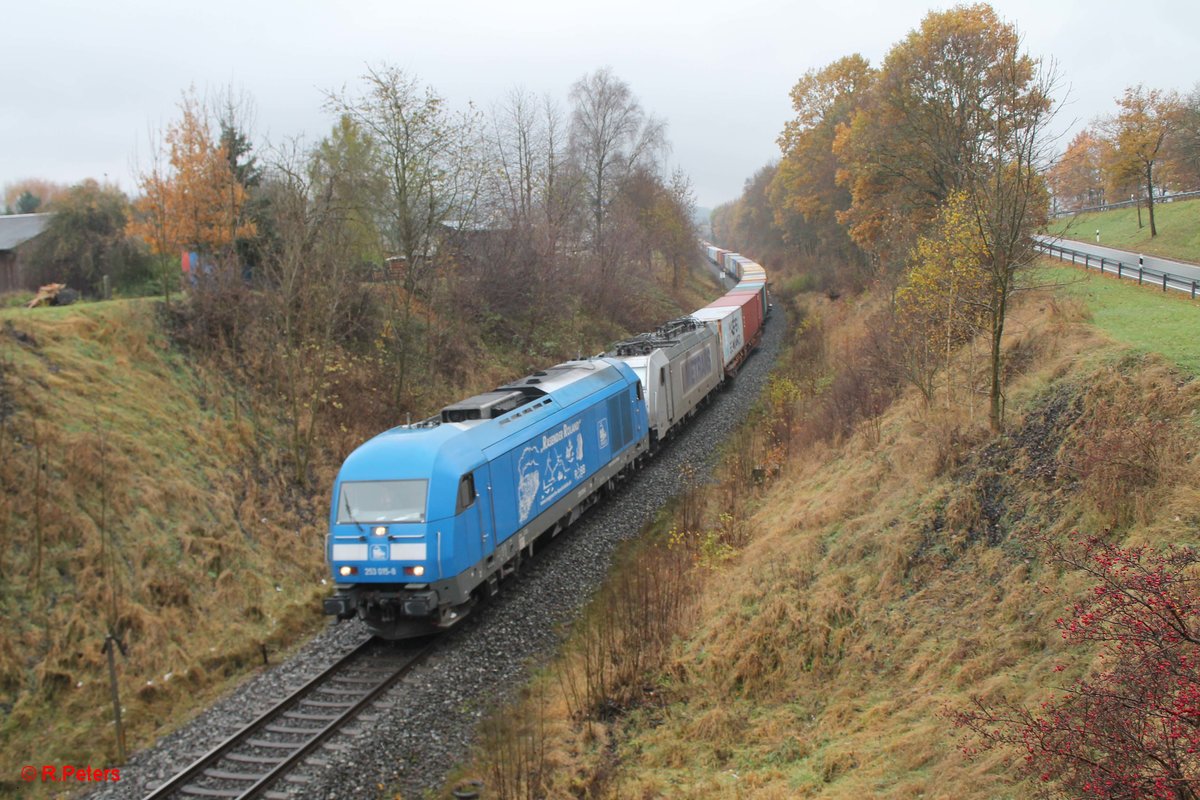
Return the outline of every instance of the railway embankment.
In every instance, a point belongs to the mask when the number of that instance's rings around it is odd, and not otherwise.
[[[162,328],[153,301],[116,301],[47,309],[0,311],[0,601],[5,609],[0,624],[0,786],[28,794],[48,787],[19,784],[22,766],[77,764],[120,768],[105,645],[110,634],[120,641],[115,660],[126,745],[131,752],[228,688],[230,682],[279,655],[319,624],[313,610],[320,598],[320,499],[291,493],[280,476],[279,451],[271,447],[287,430],[269,403],[251,402],[245,387],[183,355]]]
[[[454,766],[469,757],[471,745],[492,711],[518,698],[533,675],[562,646],[564,631],[610,574],[612,563],[628,564],[628,543],[656,518],[665,497],[696,497],[716,461],[716,445],[734,433],[763,389],[787,330],[782,313],[767,329],[758,352],[746,362],[735,381],[674,440],[611,497],[546,546],[498,596],[440,639],[429,658],[373,704],[362,725],[332,742],[294,776],[300,782],[280,786],[300,797],[356,798],[387,794],[390,786],[406,797],[437,789]],[[262,673],[192,721],[132,759],[125,773],[126,786],[102,789],[95,797],[121,797],[151,787],[175,774],[242,725],[253,720],[300,683],[358,645],[369,636],[361,625],[346,622],[323,630],[282,666]],[[684,583],[647,585],[634,582],[642,596],[652,590],[662,597],[683,600]],[[642,635],[673,629],[647,619]]]
[[[21,769],[30,765],[84,764],[121,770],[122,780],[105,788],[127,797],[186,763],[244,714],[265,708],[275,696],[354,645],[357,632],[344,627],[336,638],[301,646],[324,626],[320,600],[327,591],[323,548],[329,487],[342,456],[356,444],[405,415],[386,408],[372,416],[358,413],[372,388],[370,359],[342,359],[329,374],[302,486],[296,480],[295,442],[312,418],[260,381],[276,341],[258,341],[252,349],[224,351],[181,334],[178,304],[167,314],[157,300],[83,303],[60,308],[0,310],[0,678],[0,793],[50,794],[56,785],[23,783]],[[503,382],[534,358],[539,366],[602,346],[615,334],[609,322],[595,320],[594,339],[580,339],[592,319],[586,314],[546,329],[546,348],[560,347],[558,355],[477,339],[457,343],[456,357],[468,384],[437,383],[422,395],[431,407]],[[110,633],[125,647],[114,650],[127,753],[136,753],[169,733],[170,764],[138,774],[139,755],[124,764],[118,754],[105,644]],[[706,276],[676,292],[662,290],[646,300],[645,314],[666,317],[719,290]],[[190,728],[183,723],[216,704],[231,715]]]
[[[792,330],[759,409],[725,452],[716,482],[684,497],[658,525],[660,554],[688,547],[685,605],[668,631],[642,636],[632,609],[656,606],[628,600],[638,565],[661,562],[669,585],[680,586],[680,565],[641,550],[597,599],[552,666],[516,706],[504,708],[484,729],[473,758],[450,782],[482,782],[489,796],[902,797],[944,795],[971,798],[1034,795],[1041,780],[1020,747],[989,746],[957,723],[980,702],[991,708],[1039,710],[1080,678],[1100,674],[1102,645],[1065,638],[1059,622],[1092,593],[1096,578],[1055,560],[1053,549],[1092,535],[1115,547],[1200,545],[1200,391],[1194,341],[1164,349],[1154,331],[1133,332],[1111,309],[1114,291],[1131,303],[1165,304],[1163,314],[1190,310],[1185,302],[1098,278],[1023,293],[1008,336],[1005,429],[990,431],[979,363],[965,347],[928,398],[901,381],[879,381],[881,347],[870,321],[881,300],[799,296]]]
[[[106,763],[115,744],[110,690],[102,648],[110,632],[130,647],[116,659],[128,746],[134,747],[171,718],[170,708],[210,696],[233,674],[262,661],[263,648],[275,658],[283,644],[311,625],[305,612],[319,592],[318,559],[297,546],[317,512],[309,502],[284,502],[273,481],[270,456],[259,449],[260,438],[277,432],[229,381],[183,360],[157,325],[153,303],[134,301],[0,312],[0,388],[5,400],[0,422],[0,521],[3,561],[0,673],[5,713],[0,735],[2,780],[16,779],[23,764]]]

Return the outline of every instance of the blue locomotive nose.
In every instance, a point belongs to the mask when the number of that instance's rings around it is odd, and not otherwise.
[[[375,581],[413,581],[428,580],[437,577],[435,565],[435,547],[430,544],[430,536],[423,530],[426,526],[405,526],[405,533],[393,535],[389,533],[378,535],[372,532],[365,537],[356,531],[333,530],[330,545],[330,561],[336,581],[343,582],[348,579]],[[423,529],[414,532],[413,527]]]
[[[340,480],[336,486],[331,518],[329,558],[337,582],[396,582],[431,578],[429,537],[431,526],[428,522],[428,479],[406,479]]]
[[[422,582],[438,578],[437,559],[438,531],[442,526],[432,523],[397,523],[355,524],[333,524],[331,531],[328,556],[336,582]]]

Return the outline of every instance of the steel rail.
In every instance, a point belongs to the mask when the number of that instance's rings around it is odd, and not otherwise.
[[[146,796],[144,800],[162,800],[177,794],[235,798],[251,798],[260,796],[313,751],[349,722],[431,652],[434,643],[424,643],[413,652],[405,655],[389,672],[363,691],[361,696],[321,727],[295,731],[311,735],[305,741],[295,742],[292,748],[281,742],[279,750],[291,750],[264,774],[240,773],[238,780],[254,783],[244,790],[203,789],[191,792],[187,791],[193,781],[205,775],[221,781],[222,775],[207,775],[208,771],[242,746],[255,747],[248,741],[273,722],[303,703],[308,697],[320,693],[324,685],[382,646],[380,640],[372,638],[365,641],[228,738]]]

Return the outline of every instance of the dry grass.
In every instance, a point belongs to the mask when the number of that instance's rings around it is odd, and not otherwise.
[[[1022,545],[1022,531],[1088,524],[1099,498],[1131,507],[1130,514],[1106,521],[1134,539],[1175,536],[1196,519],[1195,413],[1200,409],[1198,386],[1157,361],[1100,364],[1095,332],[1079,327],[1082,315],[1059,304],[1048,313],[1043,297],[1024,305],[1010,349],[1030,352],[1029,363],[1009,390],[1011,433],[995,441],[973,422],[968,409],[930,410],[915,396],[904,397],[883,416],[879,447],[862,446],[862,429],[838,450],[816,453],[793,462],[748,525],[761,533],[705,595],[703,626],[690,640],[673,670],[682,676],[662,727],[636,730],[622,746],[638,786],[658,781],[680,796],[987,797],[1027,795],[1001,756],[966,762],[942,712],[972,694],[1005,695],[1033,703],[1056,684],[1052,666],[1065,661],[1080,669],[1077,654],[1064,653],[1052,621],[1081,587],[1077,578],[1044,568]],[[1098,441],[1098,430],[1116,431],[1130,462],[1117,478],[1100,469],[1091,481],[1056,480],[1044,470],[1065,470]],[[746,743],[713,762],[724,741],[700,725],[716,711],[749,700],[751,725],[738,736]],[[784,769],[754,746],[758,734],[779,747],[799,739]],[[1079,399],[1079,411],[1044,412],[1058,390]],[[697,754],[688,768],[665,743],[679,738]],[[714,783],[713,775],[730,769],[739,775],[737,784]],[[999,540],[988,542],[988,516],[998,514]],[[788,723],[791,703],[805,708]],[[946,463],[942,448],[956,453],[955,463]]]
[[[144,744],[261,660],[261,645],[276,653],[318,622],[313,613],[322,590],[320,548],[296,545],[319,540],[320,498],[297,502],[282,488],[260,443],[271,436],[272,419],[254,419],[251,409],[234,410],[235,390],[216,375],[182,362],[155,328],[152,303],[134,302],[0,313],[0,356],[6,405],[0,435],[0,606],[3,610],[0,683],[6,715],[0,731],[0,773],[11,777],[23,763],[114,763],[116,752],[102,644],[108,631],[119,633],[130,650],[118,663],[130,747]]]
[[[993,437],[971,398],[927,404],[915,391],[905,392],[876,419],[858,419],[849,433],[829,439],[804,427],[828,418],[810,410],[794,415],[788,458],[761,498],[732,505],[726,487],[710,487],[704,519],[746,533],[746,542],[706,574],[695,614],[700,623],[671,648],[655,682],[655,696],[607,727],[610,754],[568,745],[562,754],[565,774],[593,776],[582,792],[541,773],[546,796],[771,798],[798,797],[985,798],[1030,796],[1008,754],[993,752],[968,761],[946,712],[977,696],[1036,704],[1057,686],[1089,668],[1090,654],[1066,649],[1053,623],[1086,586],[1079,577],[1042,564],[1027,534],[1108,529],[1115,538],[1148,542],[1192,541],[1200,530],[1200,467],[1197,451],[1200,384],[1154,356],[1130,356],[1091,327],[1086,306],[1045,292],[1027,294],[1009,326],[1008,432]],[[865,315],[819,301],[794,345],[809,360],[844,361],[864,335]],[[737,449],[752,456],[727,460],[728,477],[782,445],[776,438],[745,435]],[[790,372],[802,404],[829,383],[820,367]],[[943,381],[969,386],[976,366],[964,354]],[[777,433],[780,408],[757,420]],[[555,723],[576,731],[569,718]]]

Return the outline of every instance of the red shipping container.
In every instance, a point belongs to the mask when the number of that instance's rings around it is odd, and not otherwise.
[[[736,306],[742,308],[745,339],[747,343],[753,342],[757,337],[762,327],[763,319],[763,311],[762,300],[758,291],[738,291],[732,292],[709,304],[708,308],[716,308]]]

